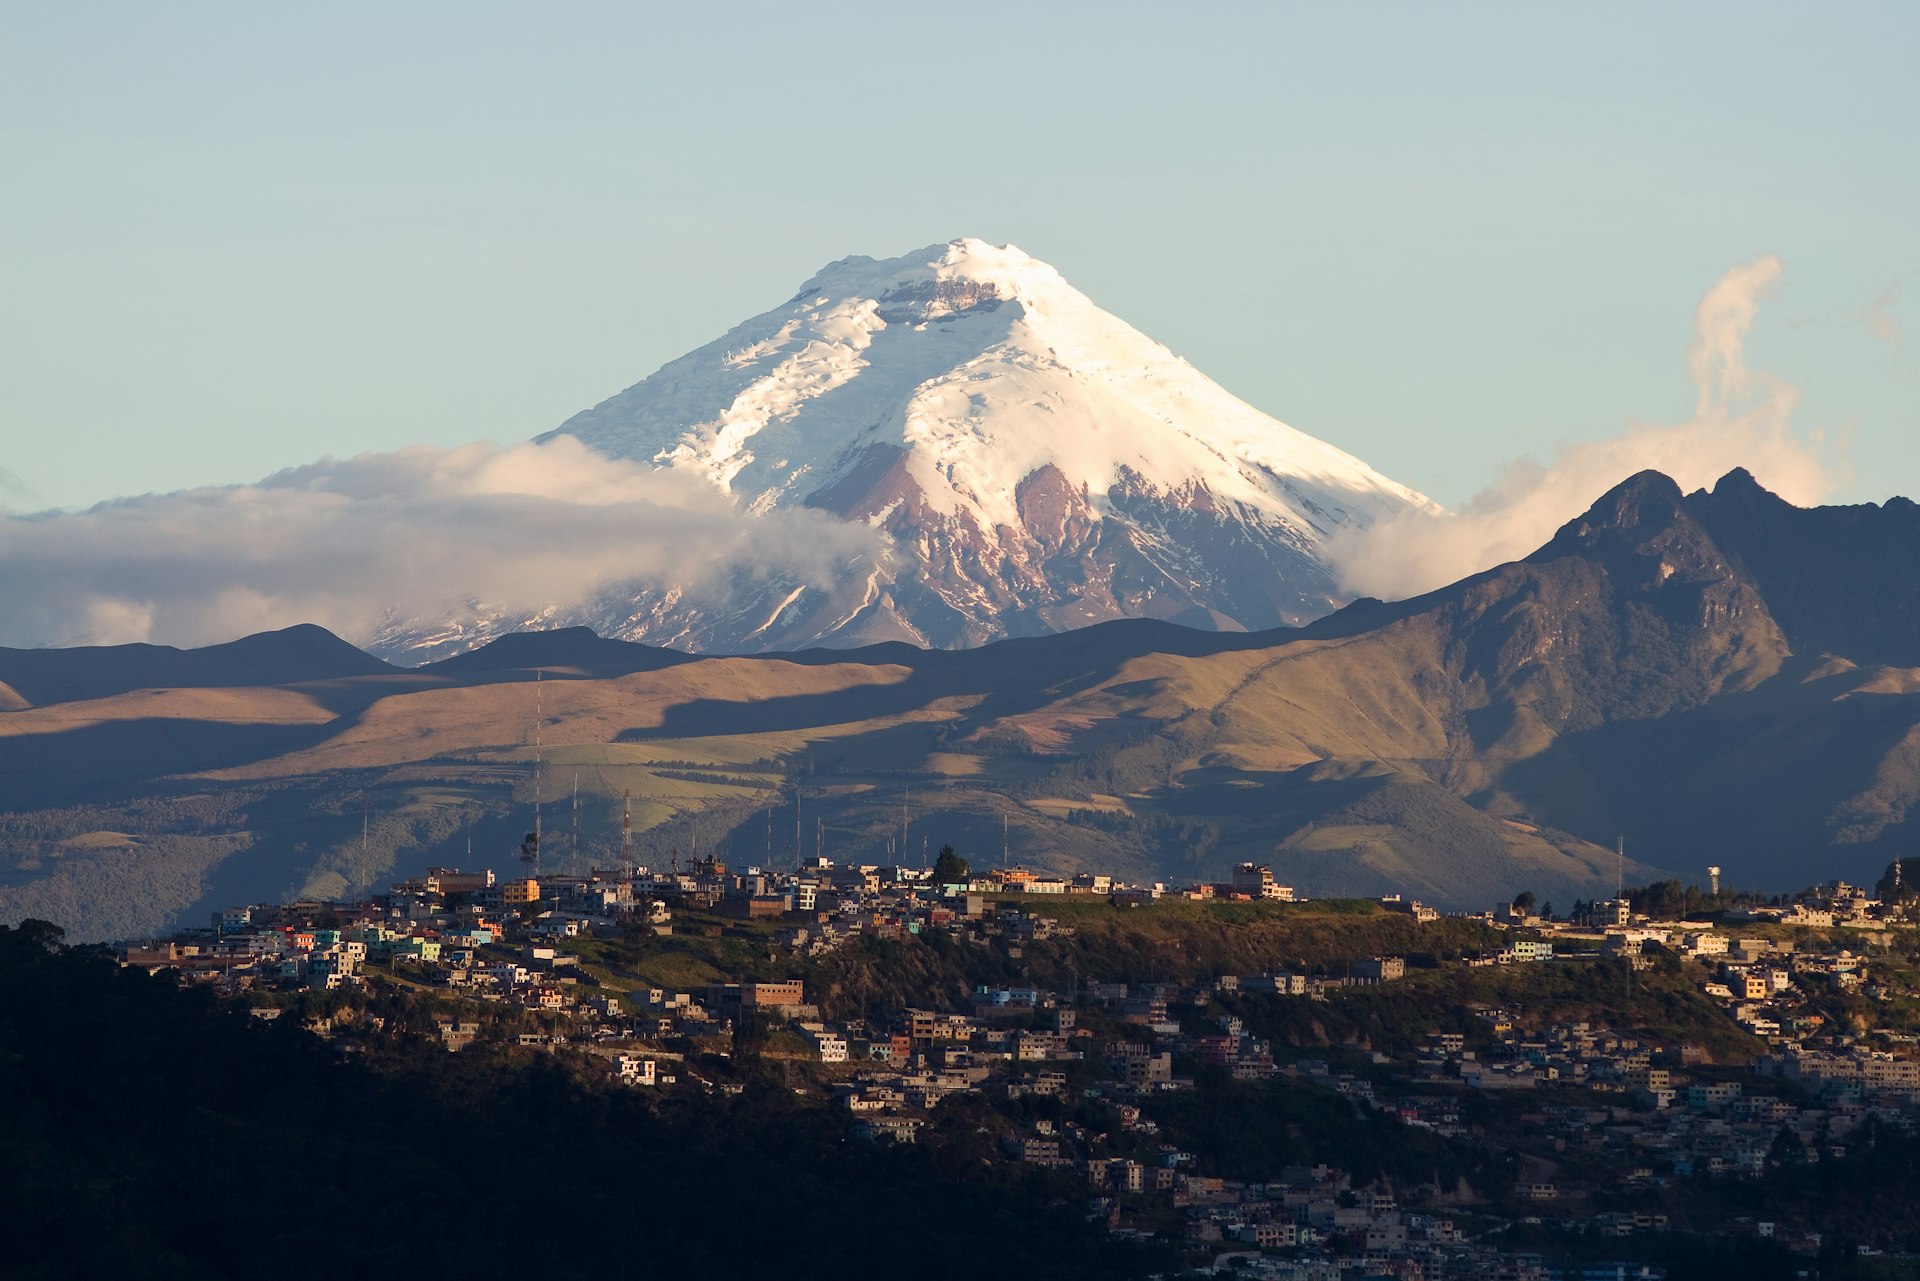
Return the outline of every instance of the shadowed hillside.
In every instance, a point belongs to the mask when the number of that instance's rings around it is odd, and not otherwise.
[[[0,648],[0,684],[29,706],[101,698],[143,689],[222,688],[278,685],[374,675],[395,670],[383,661],[361,651],[317,625],[305,624],[192,651],[146,644],[30,650]],[[7,710],[8,694],[0,693],[0,710]]]

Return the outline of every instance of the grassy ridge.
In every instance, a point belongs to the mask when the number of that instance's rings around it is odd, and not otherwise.
[[[1415,955],[1447,960],[1502,944],[1501,933],[1475,920],[1446,918],[1423,923],[1367,900],[1319,900],[1303,903],[1162,901],[1148,907],[1134,908],[1029,899],[1026,907],[1075,927],[1075,937],[1037,942],[1025,949],[1028,966],[1036,976],[1063,983],[1071,973],[1123,982],[1190,982],[1220,974],[1256,974],[1280,971],[1341,973],[1353,960],[1376,955]]]

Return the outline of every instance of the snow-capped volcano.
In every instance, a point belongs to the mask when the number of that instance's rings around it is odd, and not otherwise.
[[[584,622],[606,635],[722,652],[897,640],[948,648],[1139,615],[1206,627],[1248,630],[1311,620],[1342,603],[1322,549],[1335,530],[1433,504],[1353,457],[1246,405],[1163,346],[1096,306],[1049,266],[1014,248],[965,238],[886,261],[854,256],[826,266],[791,298],[540,438],[570,435],[601,454],[700,478],[754,513],[804,506],[871,527],[887,551],[851,565],[835,587],[737,577],[721,602],[675,588],[621,588],[590,608],[457,627],[429,638],[411,627],[384,639],[385,649],[443,652],[518,626]]]

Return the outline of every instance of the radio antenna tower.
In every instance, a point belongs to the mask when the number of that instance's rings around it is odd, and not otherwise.
[[[631,881],[635,875],[632,850],[631,793],[629,788],[623,792],[623,810],[621,836],[621,854],[623,873],[626,880]],[[677,872],[677,847],[675,847],[673,862]]]
[[[1001,863],[1001,867],[1003,871],[1007,868],[1010,855],[1010,815],[1003,811],[1003,845]]]
[[[542,818],[541,811],[542,789],[542,757],[543,701],[542,671],[536,671],[536,720],[534,730],[535,759],[534,764],[534,855],[533,864],[535,877],[539,877],[542,839]]]
[[[575,875],[579,873],[579,851],[580,829],[579,773],[576,769],[573,776],[572,811],[572,826],[570,860]]]
[[[1617,877],[1616,900],[1624,897],[1624,836],[1620,834],[1617,838]]]

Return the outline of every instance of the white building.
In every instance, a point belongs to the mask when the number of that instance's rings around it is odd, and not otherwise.
[[[642,1086],[652,1086],[656,1084],[656,1063],[654,1059],[622,1054],[613,1059],[613,1075],[620,1084]]]

